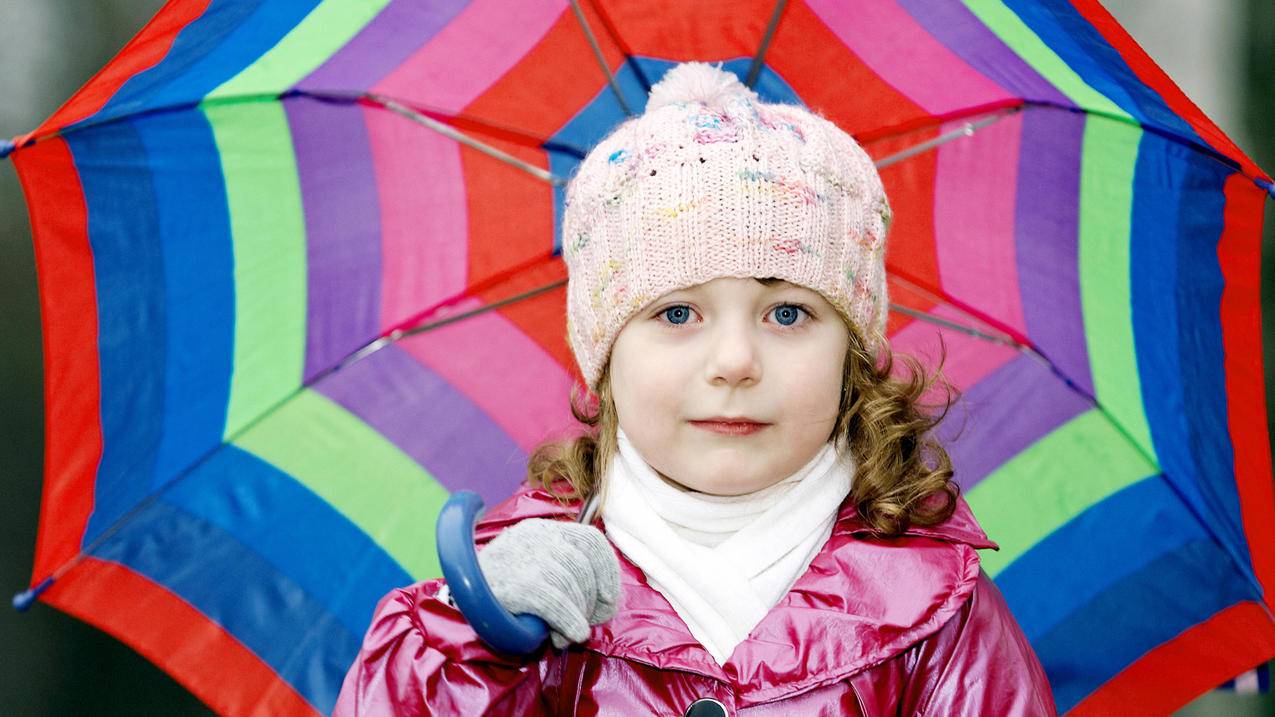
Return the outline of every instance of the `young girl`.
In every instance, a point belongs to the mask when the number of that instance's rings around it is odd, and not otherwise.
[[[337,714],[878,715],[1053,715],[1053,699],[1039,663],[994,585],[980,570],[976,549],[992,547],[956,490],[945,450],[927,436],[938,420],[919,404],[933,380],[910,358],[911,378],[895,379],[884,327],[888,306],[883,255],[889,211],[881,182],[866,152],[835,125],[799,107],[764,104],[732,75],[701,63],[676,66],[653,88],[645,114],[625,122],[586,157],[568,188],[562,240],[570,275],[567,324],[573,350],[596,403],[575,413],[591,430],[570,443],[543,446],[531,458],[529,485],[485,516],[476,529],[482,569],[498,600],[512,612],[541,615],[551,629],[552,644],[527,657],[496,654],[478,640],[436,579],[393,592],[381,602],[337,703]],[[603,509],[594,526],[574,522],[583,498],[596,494]]]

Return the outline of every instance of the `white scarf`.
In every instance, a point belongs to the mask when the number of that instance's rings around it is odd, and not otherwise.
[[[644,572],[651,587],[662,593],[696,638],[721,665],[804,572],[830,536],[841,503],[849,492],[856,466],[852,456],[839,457],[832,443],[826,444],[805,467],[773,486],[743,496],[719,496],[680,490],[666,483],[641,457],[622,430],[618,436],[619,450],[607,472],[603,517],[608,535],[625,556]]]

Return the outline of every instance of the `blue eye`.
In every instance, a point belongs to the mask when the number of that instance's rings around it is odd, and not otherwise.
[[[791,326],[796,324],[804,310],[797,306],[788,304],[777,307],[774,311],[775,320],[780,324],[784,326]]]
[[[785,304],[771,310],[775,321],[782,326],[789,327],[797,325],[804,314],[808,315],[808,311],[799,305]],[[693,310],[687,305],[675,305],[661,310],[657,315],[669,324],[678,326],[686,324],[693,318]]]
[[[686,306],[672,306],[660,312],[671,324],[680,325],[686,323],[690,318],[690,309]]]

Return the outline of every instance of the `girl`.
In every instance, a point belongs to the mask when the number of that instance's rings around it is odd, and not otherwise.
[[[950,459],[928,435],[937,421],[918,403],[932,381],[913,360],[910,380],[895,380],[884,328],[888,305],[883,257],[889,211],[880,179],[864,150],[833,124],[798,107],[764,104],[732,75],[701,63],[676,66],[653,88],[645,114],[625,122],[586,157],[568,188],[562,240],[570,276],[567,324],[573,351],[596,402],[591,411],[572,406],[590,430],[572,442],[544,446],[531,457],[529,485],[486,515],[476,528],[483,571],[499,601],[512,612],[539,614],[550,627],[553,644],[526,658],[493,653],[478,640],[436,579],[394,592],[381,602],[337,703],[337,714],[994,715],[1053,715],[1053,699],[1039,663],[992,582],[980,570],[976,548],[993,548],[953,486]],[[599,495],[602,521],[596,526],[573,522],[583,497]]]

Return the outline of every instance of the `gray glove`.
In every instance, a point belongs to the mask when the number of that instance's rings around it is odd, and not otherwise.
[[[526,613],[538,616],[548,624],[553,645],[560,649],[572,642],[584,642],[589,636],[589,626],[605,622],[615,615],[620,591],[618,560],[604,535],[595,527],[572,522],[534,518],[524,520],[504,530],[478,553],[480,567],[494,595],[501,605],[514,614]]]

